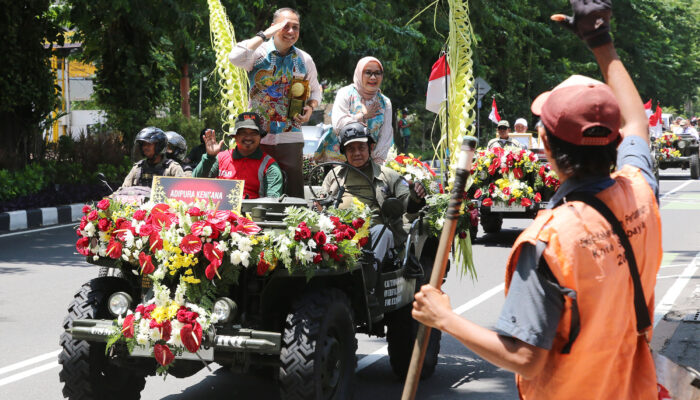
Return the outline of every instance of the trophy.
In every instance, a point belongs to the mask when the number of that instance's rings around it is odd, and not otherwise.
[[[303,110],[309,95],[309,80],[294,78],[291,83],[289,93],[290,101],[288,111],[288,118],[293,119],[298,114],[303,114]]]

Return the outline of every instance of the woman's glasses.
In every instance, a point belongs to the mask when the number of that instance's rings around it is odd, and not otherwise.
[[[383,71],[379,70],[375,71],[366,70],[364,71],[363,72],[364,76],[370,78],[373,76],[378,77],[378,78],[383,76]]]

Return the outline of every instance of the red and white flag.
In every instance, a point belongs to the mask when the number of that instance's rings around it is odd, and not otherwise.
[[[662,109],[657,105],[655,112],[649,116],[649,120],[650,132],[652,137],[657,137],[661,136],[662,132],[662,120],[661,122],[662,114]]]
[[[492,105],[492,109],[489,115],[489,119],[495,123],[497,124],[501,119],[500,115],[499,115],[496,103],[495,98],[493,98]]]
[[[447,100],[446,88],[450,85],[450,71],[445,54],[436,61],[432,67],[427,90],[426,99],[426,109],[434,113],[439,113],[442,103]]]
[[[648,118],[653,114],[652,107],[652,101],[651,98],[646,104],[645,102],[644,107],[647,118]]]

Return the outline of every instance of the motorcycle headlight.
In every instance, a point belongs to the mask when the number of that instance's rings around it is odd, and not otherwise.
[[[123,315],[128,311],[130,304],[131,306],[132,299],[130,295],[124,292],[116,292],[109,297],[108,302],[108,310],[116,317]]]
[[[227,322],[231,320],[236,316],[237,312],[237,307],[236,303],[232,300],[223,296],[222,298],[217,299],[214,305],[212,316],[217,319],[218,322]]]
[[[677,145],[679,149],[683,149],[687,146],[687,142],[685,140],[682,140],[678,141]]]

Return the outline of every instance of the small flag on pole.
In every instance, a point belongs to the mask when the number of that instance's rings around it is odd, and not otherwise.
[[[495,123],[497,124],[501,119],[500,115],[499,115],[496,103],[495,98],[493,98],[492,105],[492,109],[489,115],[489,119]]]
[[[651,98],[646,104],[645,102],[644,107],[647,118],[648,118],[653,114],[652,107],[652,101]]]
[[[427,90],[426,99],[426,109],[434,113],[439,113],[442,103],[447,100],[446,88],[450,85],[450,70],[445,55],[442,55],[434,64],[432,67]]]

